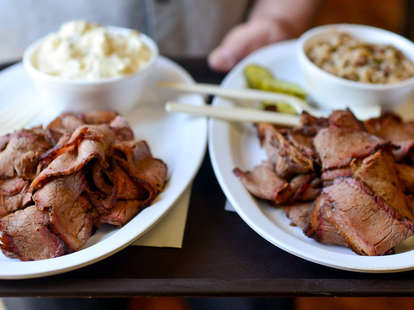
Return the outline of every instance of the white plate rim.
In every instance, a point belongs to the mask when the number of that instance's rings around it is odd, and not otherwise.
[[[334,253],[329,251],[329,246],[324,244],[325,249],[321,249],[296,238],[279,228],[268,219],[260,210],[255,201],[232,172],[234,164],[231,158],[231,153],[229,135],[223,129],[229,130],[230,126],[222,121],[209,119],[209,140],[208,147],[213,169],[220,185],[225,195],[241,218],[257,233],[269,242],[287,252],[306,260],[322,265],[342,270],[369,273],[384,273],[408,271],[414,269],[414,250],[394,255],[372,257]],[[275,55],[288,52],[296,54],[296,46],[297,40],[289,40],[264,47],[254,52],[238,64],[229,72],[221,83],[221,87],[231,87],[232,80],[241,73],[244,66],[249,63],[256,63],[255,59],[262,59],[270,54]],[[211,105],[229,105],[221,99],[215,96]]]
[[[60,257],[37,261],[17,262],[6,262],[1,264],[0,269],[0,279],[29,279],[55,275],[81,268],[87,266],[104,259],[118,252],[128,246],[150,229],[164,216],[165,216],[193,180],[200,167],[205,156],[207,145],[207,119],[200,117],[197,121],[198,126],[202,128],[199,133],[198,142],[199,147],[192,148],[194,161],[192,162],[193,166],[189,169],[185,178],[179,178],[180,184],[176,185],[179,188],[166,200],[161,199],[142,211],[142,213],[152,207],[157,207],[160,211],[143,227],[136,229],[128,225],[136,218],[140,216],[140,213],[112,236],[85,249],[69,254]],[[188,83],[194,83],[195,81],[187,71],[181,66],[175,62],[161,55],[157,61],[157,65],[169,66]],[[22,65],[21,61],[1,71],[0,74],[2,75],[17,69]],[[202,96],[194,95],[194,103],[198,105],[206,105]],[[117,240],[118,234],[122,232],[123,238]],[[16,264],[20,264],[21,269],[16,271]],[[167,187],[162,193],[168,192],[168,182]]]

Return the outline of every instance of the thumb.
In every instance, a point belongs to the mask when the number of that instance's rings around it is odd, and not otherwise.
[[[212,51],[208,58],[209,65],[214,69],[218,71],[229,71],[234,65],[253,51],[268,44],[281,40],[286,39],[288,36],[278,24],[273,20],[262,20],[253,20],[235,27],[227,34],[220,45]]]

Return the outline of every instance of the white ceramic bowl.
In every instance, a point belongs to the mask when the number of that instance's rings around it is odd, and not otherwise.
[[[32,59],[33,54],[41,43],[43,38],[29,46],[25,51],[23,59],[24,67],[31,77],[43,101],[43,103],[58,113],[65,111],[82,112],[106,109],[116,110],[124,113],[131,109],[135,104],[139,103],[142,91],[146,85],[146,80],[151,70],[154,66],[159,54],[157,45],[153,40],[144,34],[140,34],[142,41],[148,46],[152,53],[151,58],[138,71],[131,75],[119,77],[94,80],[87,80],[67,79],[49,75],[37,69],[33,66]],[[117,27],[107,27],[111,32],[120,33],[125,33],[131,31],[130,29]]]
[[[307,91],[316,102],[321,105],[331,109],[337,109],[350,107],[356,110],[359,107],[368,107],[371,105],[380,105],[383,110],[393,110],[410,97],[414,90],[414,77],[394,84],[371,84],[352,81],[338,77],[321,69],[309,60],[304,51],[311,45],[338,32],[345,32],[360,40],[376,44],[390,44],[403,52],[407,58],[414,62],[414,44],[410,41],[399,35],[382,29],[368,26],[348,24],[334,24],[314,28],[306,32],[299,38],[297,49],[299,61],[305,77]]]

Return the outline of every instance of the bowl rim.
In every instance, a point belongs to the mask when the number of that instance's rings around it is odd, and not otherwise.
[[[390,84],[373,84],[354,81],[339,77],[322,69],[312,62],[307,56],[304,50],[306,43],[315,36],[325,32],[341,31],[345,32],[350,31],[356,31],[359,29],[375,31],[380,35],[385,35],[393,37],[395,41],[389,43],[399,50],[400,48],[394,43],[399,41],[406,44],[412,49],[412,53],[408,58],[414,63],[414,44],[413,42],[398,34],[381,28],[359,24],[339,23],[337,24],[332,24],[315,27],[310,29],[301,35],[298,40],[297,50],[302,68],[304,65],[309,67],[323,76],[330,79],[335,82],[344,86],[353,87],[368,90],[388,90],[402,88],[414,84],[414,76],[402,81]],[[369,40],[365,42],[370,42]]]
[[[150,68],[155,62],[159,55],[159,50],[157,45],[154,40],[147,35],[133,29],[115,26],[103,26],[112,32],[126,33],[134,31],[138,32],[142,41],[152,52],[150,59],[135,72],[129,75],[98,79],[94,80],[80,79],[70,79],[58,76],[50,75],[37,69],[33,64],[31,59],[34,53],[39,46],[49,34],[46,35],[29,45],[25,50],[23,56],[23,64],[25,68],[31,75],[53,83],[64,83],[70,85],[94,85],[107,84],[123,80],[130,79],[142,74]]]

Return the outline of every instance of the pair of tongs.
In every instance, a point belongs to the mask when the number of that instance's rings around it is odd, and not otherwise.
[[[283,102],[288,104],[294,108],[298,115],[305,111],[316,117],[328,117],[329,111],[318,109],[311,106],[304,100],[294,96],[258,90],[246,89],[233,89],[220,87],[215,85],[205,84],[164,83],[158,83],[159,87],[172,89],[183,92],[213,95],[232,100],[247,102],[256,102],[260,101],[267,102]],[[286,126],[300,126],[299,116],[295,115],[234,106],[229,107],[205,106],[200,106],[171,102],[166,102],[166,110],[169,112],[179,112],[231,121],[248,122],[266,122]],[[371,107],[366,111],[359,111],[359,114],[364,114],[373,117],[379,116],[381,111],[379,107]]]

